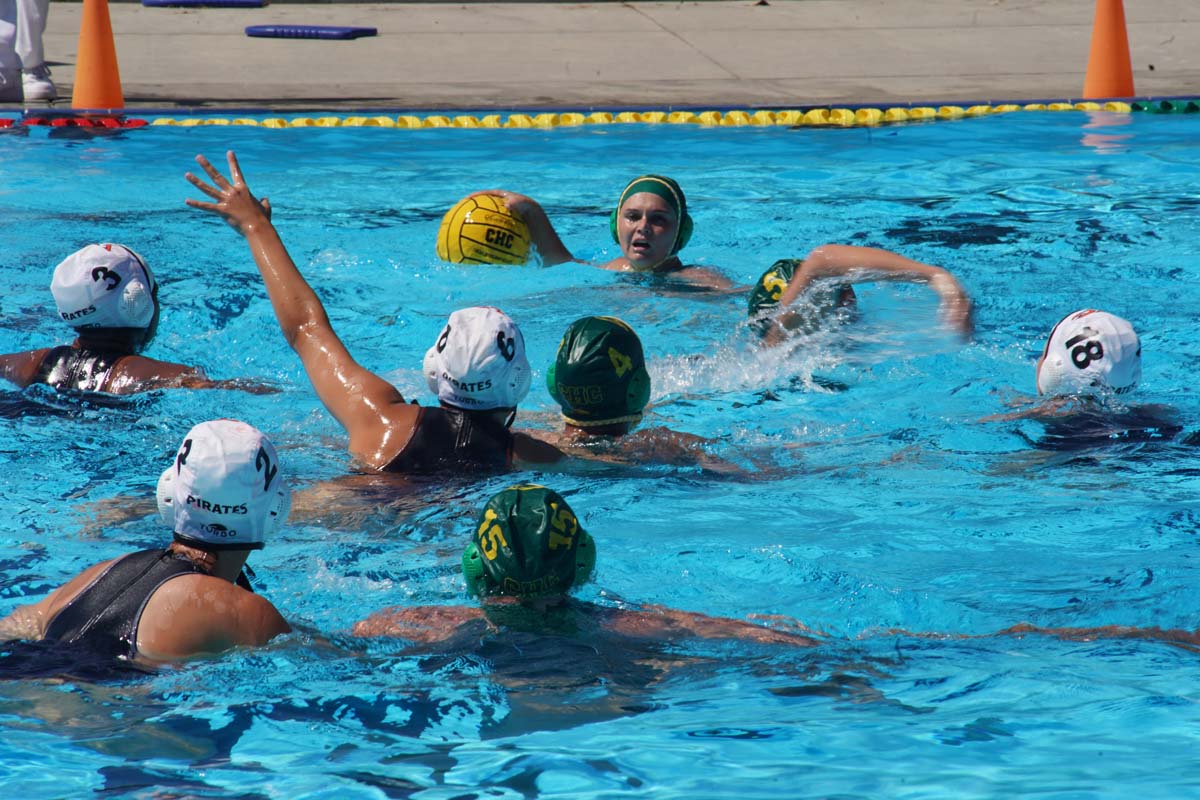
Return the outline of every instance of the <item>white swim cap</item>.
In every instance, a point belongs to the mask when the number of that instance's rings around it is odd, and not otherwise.
[[[60,317],[74,328],[146,328],[150,326],[155,310],[154,290],[157,284],[145,261],[131,249],[119,244],[104,243],[89,245],[69,256],[55,268],[51,288]]]
[[[1121,392],[1133,389],[1141,377],[1141,344],[1129,321],[1102,311],[1084,309],[1072,313],[1059,322],[1051,332],[1037,371],[1037,389],[1040,394],[1054,395],[1099,393],[1107,390]]]
[[[222,419],[202,423],[191,429],[178,450],[174,463],[163,472],[158,483],[157,495],[160,518],[174,530],[176,542],[209,550],[245,550],[262,548],[266,539],[281,527],[290,509],[290,488],[279,470],[277,454],[271,442],[254,427],[236,420]]]
[[[424,370],[428,385],[441,402],[467,410],[485,410],[516,407],[530,389],[531,373],[522,334],[512,319],[498,309],[490,307],[471,307],[453,312],[434,346],[427,351],[424,360]]]

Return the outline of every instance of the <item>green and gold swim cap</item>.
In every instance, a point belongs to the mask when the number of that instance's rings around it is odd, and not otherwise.
[[[564,421],[581,428],[640,421],[650,395],[651,385],[640,340],[628,324],[614,317],[588,316],[575,321],[568,328],[559,346],[555,361],[547,373],[547,387],[552,397],[560,404]]]
[[[476,595],[500,594],[519,597],[532,597],[564,593],[588,580],[595,565],[595,545],[566,501],[553,490],[535,484],[520,484],[500,491],[489,500],[479,518],[473,538],[463,551],[462,568],[469,590]]]
[[[765,318],[770,310],[777,306],[783,294],[798,268],[803,262],[797,259],[780,259],[768,268],[758,280],[750,294],[748,304],[748,313],[752,321],[751,325],[760,335],[764,335],[770,326],[770,321]]]
[[[677,232],[670,254],[675,256],[688,242],[693,232],[693,221],[688,212],[686,198],[678,183],[669,177],[654,175],[646,175],[636,178],[627,185],[621,194],[617,204],[610,215],[610,230],[614,241],[619,241],[618,230],[618,220],[621,208],[631,195],[645,192],[653,194],[663,199],[675,211],[678,222]]]

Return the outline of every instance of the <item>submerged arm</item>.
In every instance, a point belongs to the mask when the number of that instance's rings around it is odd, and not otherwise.
[[[789,621],[790,630],[781,630],[731,618],[711,616],[653,605],[639,610],[623,610],[613,617],[609,625],[623,634],[646,636],[670,641],[685,637],[712,639],[731,639],[806,647],[821,644],[807,627],[793,620]],[[768,618],[778,622],[780,618]]]
[[[1200,631],[1189,631],[1181,629],[1163,629],[1159,627],[1141,627],[1117,625],[1086,627],[1043,628],[1027,623],[1022,623],[1000,631],[998,635],[1014,635],[1037,634],[1053,636],[1062,639],[1074,641],[1093,641],[1099,639],[1142,639],[1163,642],[1192,649],[1200,646]]]

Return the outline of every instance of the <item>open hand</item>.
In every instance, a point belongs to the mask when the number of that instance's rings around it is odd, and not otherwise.
[[[185,173],[185,178],[194,186],[216,202],[208,202],[190,199],[185,201],[188,206],[219,215],[232,227],[244,236],[258,224],[270,222],[271,207],[267,198],[258,199],[253,196],[246,184],[233,150],[226,152],[231,182],[202,155],[197,155],[196,160],[212,182],[208,183],[191,172]]]

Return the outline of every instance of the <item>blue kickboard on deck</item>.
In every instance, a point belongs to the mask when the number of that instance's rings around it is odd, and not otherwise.
[[[245,27],[246,36],[256,37],[285,38],[326,39],[351,39],[360,37],[377,35],[377,29],[373,27],[306,25],[257,25]]]
[[[142,5],[148,7],[208,7],[259,8],[265,5],[265,0],[142,0]]]

